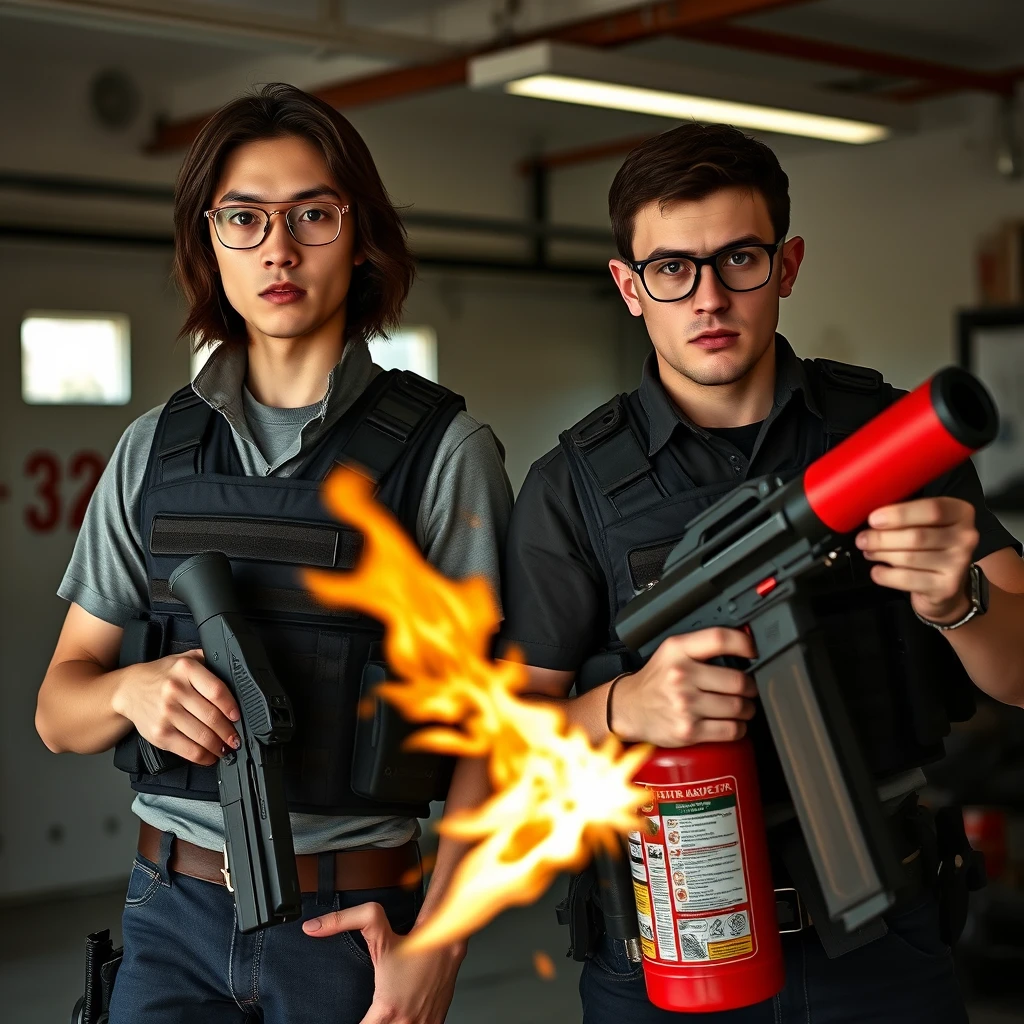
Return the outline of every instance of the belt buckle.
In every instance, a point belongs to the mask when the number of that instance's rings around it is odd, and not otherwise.
[[[777,918],[779,903],[787,903],[794,911],[795,919],[797,923],[796,927],[785,928],[779,927],[780,935],[801,933],[805,928],[805,917],[801,899],[797,890],[793,887],[784,887],[773,890],[776,898]]]
[[[228,857],[228,853],[226,843],[223,848],[224,864],[220,870],[226,887],[228,892],[233,894],[234,890],[232,886]]]

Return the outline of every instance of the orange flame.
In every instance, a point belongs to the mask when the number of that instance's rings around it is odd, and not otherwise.
[[[338,469],[325,482],[324,501],[333,514],[361,529],[365,539],[362,558],[355,572],[344,574],[306,570],[305,583],[323,604],[358,609],[379,619],[387,628],[384,644],[387,662],[401,680],[381,684],[378,691],[412,721],[433,723],[411,735],[408,748],[457,756],[487,757],[493,795],[476,809],[447,815],[438,828],[444,834],[477,844],[464,856],[436,913],[407,940],[407,947],[420,949],[456,941],[481,928],[506,907],[533,902],[548,888],[559,870],[582,868],[596,844],[611,845],[615,835],[635,827],[644,792],[630,781],[651,750],[640,746],[625,751],[613,736],[595,749],[581,729],[568,729],[561,710],[519,697],[528,677],[519,660],[493,662],[488,655],[490,639],[501,621],[497,605],[484,578],[455,582],[434,571],[386,510],[373,501],[371,481],[350,469]]]
[[[550,955],[543,951],[536,951],[533,956],[534,967],[538,976],[545,980],[554,980],[557,975],[556,967]]]

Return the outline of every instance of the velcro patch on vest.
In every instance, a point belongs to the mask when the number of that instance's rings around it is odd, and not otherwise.
[[[159,515],[154,517],[150,538],[150,550],[153,555],[186,557],[203,551],[222,551],[228,558],[305,566],[353,569],[362,546],[359,532],[329,525],[295,523],[235,517],[199,517]]]
[[[639,592],[660,578],[668,554],[677,545],[678,539],[651,547],[635,549],[628,553],[628,563],[631,580],[635,592]]]

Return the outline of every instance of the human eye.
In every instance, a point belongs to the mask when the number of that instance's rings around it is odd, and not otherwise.
[[[674,277],[687,276],[693,273],[692,265],[687,261],[679,259],[666,259],[656,264],[653,269],[657,275],[665,277]]]
[[[312,206],[302,208],[300,212],[299,219],[311,224],[319,224],[332,219],[336,216],[335,212],[331,207],[325,206]]]
[[[725,262],[730,266],[739,268],[747,266],[756,259],[756,254],[752,251],[748,249],[740,249],[730,251],[725,254]]]
[[[256,223],[257,217],[253,210],[241,209],[231,209],[224,212],[224,218],[229,224],[240,227],[248,227]]]

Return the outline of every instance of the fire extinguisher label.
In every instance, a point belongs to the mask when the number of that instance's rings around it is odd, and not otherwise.
[[[637,869],[644,868],[646,886],[635,886],[650,894],[643,902],[652,918],[657,955],[644,948],[649,959],[674,962],[728,961],[753,955],[754,945],[738,814],[736,780],[732,776],[676,786],[649,786],[650,798],[643,810],[647,821],[642,843],[642,862],[633,854],[641,835],[634,833],[630,836],[630,860],[635,879],[640,880]],[[643,918],[638,895],[638,914],[644,935]]]

